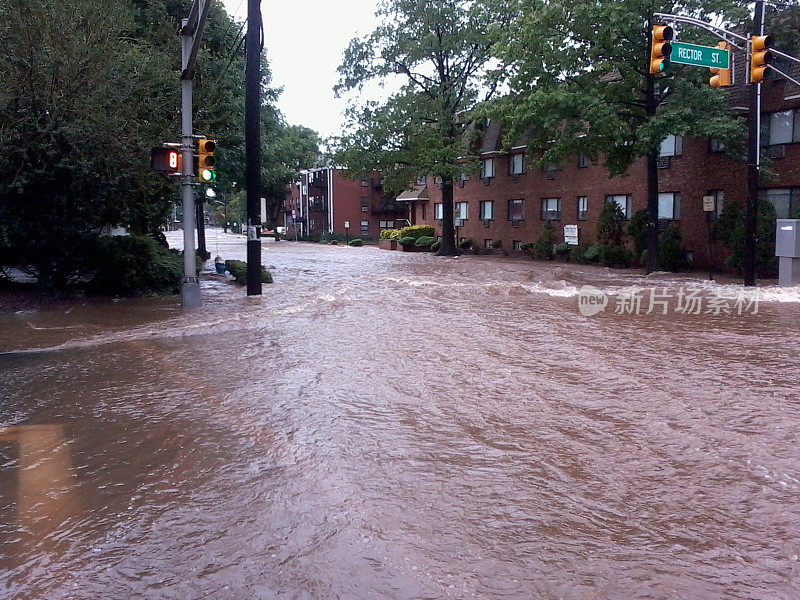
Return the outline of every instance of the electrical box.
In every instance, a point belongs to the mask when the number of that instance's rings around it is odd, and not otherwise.
[[[800,219],[778,219],[776,230],[776,256],[781,257],[796,258],[800,258]]]

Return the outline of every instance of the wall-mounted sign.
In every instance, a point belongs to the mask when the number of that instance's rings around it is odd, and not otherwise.
[[[564,240],[566,244],[573,245],[579,245],[578,236],[578,225],[564,225]]]

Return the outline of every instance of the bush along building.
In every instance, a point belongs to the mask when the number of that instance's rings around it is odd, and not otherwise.
[[[526,154],[526,146],[503,143],[500,125],[489,122],[483,133],[479,152],[480,172],[464,176],[456,183],[454,212],[460,240],[471,238],[478,246],[500,248],[511,254],[523,251],[523,246],[543,236],[547,222],[553,226],[555,244],[565,243],[565,235],[577,231],[580,246],[595,244],[598,220],[605,203],[617,203],[628,224],[638,212],[647,208],[646,159],[634,163],[625,176],[609,177],[605,169],[581,154],[559,164],[538,164]],[[659,229],[679,233],[689,267],[736,268],[736,232],[723,230],[738,227],[746,196],[746,161],[726,155],[724,146],[714,140],[668,136],[661,145],[659,161]],[[782,78],[765,83],[762,116],[762,147],[770,177],[761,181],[761,197],[767,201],[763,219],[800,217],[800,87]],[[410,204],[410,222],[435,226],[436,236],[441,236],[441,185],[432,177],[420,178],[413,189],[397,198]],[[728,91],[733,111],[747,115],[747,86],[737,86]],[[771,262],[770,236],[774,236],[774,223],[762,223],[763,262]],[[704,198],[713,197],[713,210],[708,217],[704,209]],[[626,240],[634,263],[636,259],[633,239]],[[767,264],[761,274],[771,274]],[[709,229],[716,232],[710,242]]]
[[[376,172],[355,178],[345,169],[334,167],[322,167],[301,171],[297,182],[291,185],[284,203],[284,216],[287,236],[317,239],[330,236],[338,236],[370,240],[379,238],[381,230],[399,228],[409,224],[409,204],[398,201],[395,195],[384,191],[381,174]]]

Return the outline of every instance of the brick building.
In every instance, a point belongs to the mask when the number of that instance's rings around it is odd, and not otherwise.
[[[291,186],[284,204],[285,224],[288,236],[318,236],[331,233],[363,238],[377,238],[382,230],[408,225],[409,203],[398,202],[394,196],[384,191],[381,174],[376,172],[358,179],[347,178],[347,170],[335,167],[321,167],[300,172],[299,180]]]
[[[577,225],[580,243],[594,243],[597,220],[604,202],[618,202],[627,218],[647,205],[645,160],[641,159],[630,168],[626,176],[610,178],[603,167],[591,163],[585,156],[577,156],[559,165],[531,166],[524,146],[504,148],[498,125],[490,124],[484,133],[480,153],[480,173],[462,178],[454,188],[455,215],[464,225],[457,230],[459,238],[469,237],[486,246],[493,240],[501,240],[503,248],[511,252],[540,235],[546,222],[551,221],[556,228],[556,242],[564,241],[563,225]],[[713,244],[709,255],[708,227],[703,207],[703,196],[715,196],[714,219],[726,203],[744,203],[746,195],[746,163],[725,156],[724,148],[713,140],[670,136],[662,143],[659,164],[659,215],[662,226],[672,222],[681,229],[684,244],[696,266],[720,265],[724,257],[723,250]],[[764,85],[762,148],[777,178],[763,184],[761,194],[774,204],[779,218],[786,218],[800,209],[800,88],[785,80],[777,79]],[[419,180],[409,200],[411,223],[434,225],[437,236],[441,235],[441,186],[432,176]],[[739,86],[730,90],[730,100],[734,110],[747,111],[746,86]]]

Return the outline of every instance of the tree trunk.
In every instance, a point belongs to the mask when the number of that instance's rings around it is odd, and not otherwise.
[[[442,176],[442,242],[438,254],[440,256],[454,256],[458,255],[458,250],[456,244],[454,222],[454,194],[453,179],[452,175]]]

